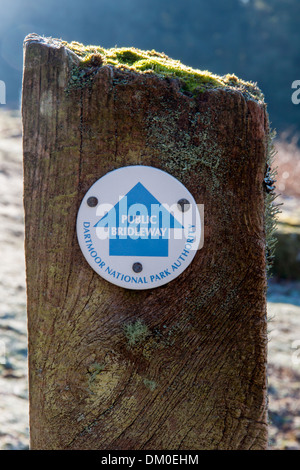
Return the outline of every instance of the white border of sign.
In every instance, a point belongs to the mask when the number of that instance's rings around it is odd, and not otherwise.
[[[96,181],[86,193],[79,208],[77,219],[77,237],[82,253],[89,264],[101,277],[114,284],[124,288],[138,290],[155,288],[163,285],[178,277],[189,265],[200,247],[201,233],[201,217],[196,203],[192,195],[182,183],[168,173],[153,167],[141,165],[123,167],[108,173]],[[114,207],[137,183],[141,183],[165,208],[172,209],[172,214],[176,220],[180,222],[185,229],[170,229],[168,257],[152,256],[109,256],[109,237],[99,238],[99,229],[94,227],[104,214],[103,207],[108,212],[110,207]],[[187,200],[189,204],[184,211],[177,203],[181,200]],[[88,200],[92,197],[99,201],[95,207],[89,207]],[[142,267],[142,272],[134,272],[133,267],[136,262]]]

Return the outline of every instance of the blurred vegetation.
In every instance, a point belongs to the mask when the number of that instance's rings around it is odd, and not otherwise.
[[[13,0],[8,3],[4,0],[0,0],[1,11],[0,22],[0,79],[7,83],[7,104],[11,107],[18,107],[20,103],[22,68],[22,41],[27,34],[33,32],[43,35],[61,38],[69,42],[74,40],[87,44],[95,44],[108,48],[130,46],[146,50],[154,49],[197,69],[208,70],[217,75],[235,74],[243,79],[256,82],[265,94],[273,127],[280,131],[292,127],[296,132],[300,127],[300,109],[291,102],[291,83],[300,78],[300,65],[299,54],[300,32],[299,24],[300,10],[299,0],[219,0],[179,0],[85,0],[62,1],[58,0]]]
[[[278,196],[274,202],[280,204],[279,209],[277,229],[274,235],[276,242],[274,263],[271,272],[274,275],[275,279],[300,281],[300,198],[300,188],[299,184],[300,178],[300,158],[299,139],[295,137],[291,139],[292,138],[288,135],[282,135],[280,140],[276,141],[275,147],[276,153],[274,160],[274,168],[276,168],[276,184]]]
[[[273,267],[272,271],[275,276],[280,279],[293,280],[300,280],[300,224],[279,223],[276,235],[277,243]]]

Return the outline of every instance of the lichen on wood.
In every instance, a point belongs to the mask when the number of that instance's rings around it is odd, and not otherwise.
[[[124,324],[123,328],[124,334],[128,342],[128,345],[132,347],[138,345],[144,341],[150,334],[150,332],[147,326],[143,321],[139,320],[133,322],[132,323]]]

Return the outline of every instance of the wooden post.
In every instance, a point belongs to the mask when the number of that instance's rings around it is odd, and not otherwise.
[[[224,79],[223,86],[204,84],[202,92],[192,93],[172,71],[169,77],[156,73],[144,73],[102,62],[101,54],[94,52],[83,68],[79,66],[81,58],[60,41],[29,35],[25,41],[25,61],[23,82],[24,180],[29,347],[30,421],[31,449],[160,449],[164,450],[235,449],[265,449],[267,444],[266,391],[266,279],[264,214],[265,200],[263,185],[266,168],[269,129],[265,106],[256,90],[233,77]],[[111,170],[132,164],[147,165],[162,169],[180,180],[205,209],[204,245],[188,268],[175,280],[158,289],[136,291],[124,289],[109,283],[93,271],[83,257],[76,238],[76,217],[82,198],[93,183]],[[130,342],[128,328],[143,324],[141,336]]]

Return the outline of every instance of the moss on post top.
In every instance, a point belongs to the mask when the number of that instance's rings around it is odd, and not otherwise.
[[[127,48],[126,47],[118,48],[105,49],[99,46],[86,46],[77,42],[68,43],[62,40],[62,44],[78,56],[80,60],[80,67],[99,67],[105,65],[113,66],[117,68],[124,69],[139,73],[151,73],[164,78],[176,78],[181,81],[183,91],[187,92],[193,95],[200,93],[208,89],[225,88],[238,90],[247,98],[262,102],[264,101],[264,96],[255,83],[245,81],[238,78],[233,74],[228,74],[224,76],[218,76],[208,71],[203,71],[184,65],[179,60],[173,60],[163,53],[160,53],[153,50],[149,51],[140,50],[133,47]]]

